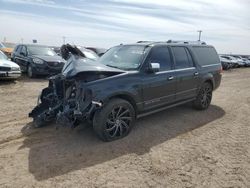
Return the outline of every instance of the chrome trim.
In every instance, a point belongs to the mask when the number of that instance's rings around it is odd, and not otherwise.
[[[190,68],[176,69],[171,70],[163,71],[156,72],[156,74],[166,73],[177,72],[187,70],[193,70],[197,67],[188,67]]]
[[[218,65],[222,65],[218,63],[219,64],[216,64],[204,65],[201,67],[208,67]]]
[[[197,90],[199,88],[193,88],[191,89],[190,89],[182,91],[176,93],[176,95],[184,93],[191,91]]]
[[[168,109],[172,107],[187,103],[188,102],[190,102],[196,99],[194,98],[190,98],[192,99],[187,99],[187,100],[175,103],[169,105],[165,105],[162,107],[160,107],[154,110],[147,112],[142,112],[142,113],[137,115],[137,118],[139,118],[152,114]]]

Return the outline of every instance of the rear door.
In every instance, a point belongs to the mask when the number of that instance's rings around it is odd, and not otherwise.
[[[156,107],[162,106],[171,103],[175,100],[176,83],[175,74],[173,68],[173,63],[169,47],[167,46],[156,46],[151,49],[151,50],[148,55],[144,64],[145,68],[146,67],[151,63],[159,63],[160,65],[160,71],[155,73],[149,73],[145,72],[143,75],[143,95],[144,109],[147,110]]]
[[[171,47],[174,58],[174,62],[176,75],[177,83],[176,96],[176,100],[179,101],[191,98],[196,97],[198,87],[199,79],[199,73],[195,65],[192,57],[187,47],[181,46],[173,46]]]

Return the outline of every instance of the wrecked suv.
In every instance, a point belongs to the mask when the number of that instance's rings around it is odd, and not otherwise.
[[[29,116],[33,118],[35,127],[39,127],[56,119],[57,125],[67,125],[73,127],[77,126],[84,122],[90,122],[99,138],[105,141],[110,141],[124,137],[130,132],[135,122],[136,118],[171,107],[185,103],[192,102],[195,108],[201,110],[207,109],[211,103],[213,90],[219,87],[221,79],[221,64],[216,51],[213,47],[203,43],[197,44],[185,42],[179,42],[170,41],[166,42],[140,42],[129,45],[120,45],[110,49],[97,61],[92,61],[81,56],[81,52],[68,44],[64,49],[64,57],[67,61],[61,74],[54,76],[49,79],[49,86],[42,90],[38,104],[32,111]]]

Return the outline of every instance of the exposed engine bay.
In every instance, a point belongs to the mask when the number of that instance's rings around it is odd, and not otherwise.
[[[36,107],[29,113],[29,117],[33,118],[35,127],[39,127],[44,125],[55,120],[58,125],[67,125],[73,128],[80,124],[81,122],[86,121],[91,121],[93,114],[97,109],[102,107],[102,101],[93,101],[93,95],[92,90],[85,86],[85,84],[94,81],[102,79],[122,73],[123,71],[118,69],[114,69],[98,63],[83,57],[81,51],[76,47],[67,44],[61,47],[62,56],[67,60],[67,63],[65,64],[61,74],[54,76],[50,77],[48,87],[44,88],[38,98],[38,103]]]

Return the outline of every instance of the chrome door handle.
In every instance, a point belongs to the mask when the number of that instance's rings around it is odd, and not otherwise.
[[[168,79],[169,80],[173,80],[175,78],[173,76],[169,76]]]
[[[199,74],[200,73],[196,72],[195,71],[194,76],[198,76]]]

